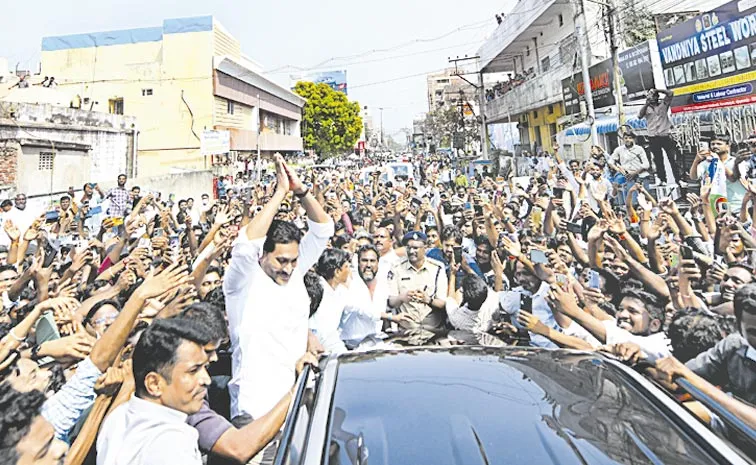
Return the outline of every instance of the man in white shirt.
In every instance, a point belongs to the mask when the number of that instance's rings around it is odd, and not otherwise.
[[[32,224],[43,212],[38,210],[27,208],[27,198],[25,194],[21,193],[17,193],[14,200],[14,207],[2,217],[5,220],[10,220],[16,227],[19,231],[22,237]],[[8,242],[1,245],[9,245],[10,243],[4,231],[0,233]]]
[[[336,353],[342,353],[347,350],[341,339],[339,328],[343,313],[348,300],[348,290],[346,285],[351,276],[351,267],[349,253],[343,250],[331,248],[325,250],[318,261],[316,270],[321,279],[321,284],[323,288],[323,296],[317,311],[310,317],[309,324],[310,329],[316,336],[327,352]]]
[[[456,330],[475,332],[487,332],[492,324],[492,318],[498,307],[498,293],[490,289],[482,278],[474,274],[464,276],[460,290],[453,290],[450,276],[449,295],[446,302],[446,310],[451,324]]]
[[[186,423],[187,416],[200,411],[211,379],[206,369],[209,359],[203,347],[210,342],[209,333],[196,323],[187,319],[168,319],[155,321],[141,336],[135,348],[133,358],[133,372],[136,392],[129,401],[115,409],[104,422],[97,439],[97,465],[155,465],[173,463],[201,465],[202,459],[198,447],[198,434],[196,429]]]
[[[357,253],[359,279],[353,278],[349,286],[349,297],[341,321],[341,337],[347,347],[351,349],[356,347],[364,340],[381,332],[383,320],[399,322],[407,318],[403,315],[394,315],[386,312],[389,294],[387,281],[378,279],[379,271],[382,267],[379,263],[379,250],[374,246],[369,244],[361,247]]]
[[[650,361],[669,356],[671,352],[668,339],[663,331],[663,323],[665,316],[664,309],[657,304],[657,297],[642,290],[629,289],[624,291],[615,319],[608,318],[601,321],[590,313],[579,308],[574,298],[570,299],[560,299],[560,310],[591,333],[599,342],[608,345],[614,345],[629,342],[639,345]]]
[[[405,254],[403,248],[398,249],[402,252],[401,256],[393,246],[394,242],[390,231],[386,228],[377,228],[373,236],[374,242],[380,254],[379,263],[379,271],[378,278],[386,285],[388,281],[388,274],[394,266],[400,262]]]
[[[717,134],[710,140],[710,150],[699,151],[690,169],[689,173],[691,180],[697,180],[705,178],[713,179],[716,173],[716,168],[719,163],[723,164],[725,170],[727,203],[730,212],[737,215],[740,211],[746,189],[742,183],[740,173],[744,173],[745,164],[739,163],[737,158],[731,154],[731,144],[730,137],[725,134]]]
[[[296,362],[307,350],[310,334],[308,329],[309,297],[302,278],[308,269],[317,261],[334,232],[334,223],[297,175],[288,169],[279,154],[276,160],[277,187],[274,194],[252,221],[241,231],[234,245],[231,262],[223,283],[231,339],[233,376],[229,385],[232,418],[244,414],[258,419],[272,409],[294,383]],[[308,216],[309,231],[302,237],[300,230],[292,222],[273,221],[282,203],[290,191],[299,198]]]

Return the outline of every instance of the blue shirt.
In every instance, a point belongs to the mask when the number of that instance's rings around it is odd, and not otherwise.
[[[548,327],[561,332],[561,328],[556,321],[552,311],[545,298],[548,295],[549,285],[543,281],[537,293],[533,294],[521,287],[514,288],[512,291],[500,293],[500,306],[503,311],[511,316],[512,323],[517,327],[522,329],[522,327],[517,321],[516,317],[520,310],[520,305],[521,295],[532,296],[532,308],[531,313],[538,318],[542,323]],[[530,332],[531,346],[550,348],[558,348],[558,346],[546,337]]]
[[[42,416],[53,426],[56,438],[64,441],[68,439],[68,434],[78,421],[83,412],[89,408],[94,403],[96,396],[94,387],[99,377],[103,374],[94,364],[88,356],[78,364],[75,374],[62,388],[43,404],[41,411]]]
[[[427,257],[433,259],[443,264],[446,270],[447,276],[450,274],[450,265],[441,249],[437,248],[433,248],[425,252]],[[463,257],[476,275],[487,281],[485,275],[472,257],[471,257],[463,253]],[[461,285],[462,278],[466,275],[466,272],[460,269],[457,273],[455,277],[456,288],[458,289]]]

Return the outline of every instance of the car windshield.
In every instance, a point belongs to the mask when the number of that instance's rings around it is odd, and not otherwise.
[[[519,351],[495,352],[490,349],[459,349],[446,352],[435,351],[358,354],[341,359],[331,413],[329,464],[488,464],[711,464],[714,460],[658,408],[638,391],[618,369],[589,354]]]

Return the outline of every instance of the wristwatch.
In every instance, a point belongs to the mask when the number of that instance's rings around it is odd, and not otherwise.
[[[301,193],[296,193],[295,191],[294,195],[298,198],[301,199],[308,195],[310,191],[310,188],[308,187]]]
[[[30,356],[31,360],[36,361],[40,358],[41,358],[38,353],[40,351],[42,344],[39,344],[34,346],[31,350],[31,352]]]

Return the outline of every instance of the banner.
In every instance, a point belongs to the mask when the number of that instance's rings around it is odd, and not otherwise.
[[[347,94],[347,70],[337,70],[339,71],[318,72],[309,74],[302,76],[291,76],[294,83],[298,81],[304,81],[316,83],[324,83],[330,86],[333,90]]]
[[[672,102],[672,112],[707,110],[756,102],[754,87],[756,83],[756,0],[735,0],[707,13],[695,17],[658,34],[659,50],[667,89],[674,89],[675,96]]]
[[[656,88],[654,78],[650,43],[646,41],[630,49],[618,53],[618,58],[621,75],[620,79],[623,102],[627,103],[645,100],[648,89]],[[590,84],[595,108],[609,107],[615,105],[616,101],[613,88],[614,73],[611,59],[607,59],[589,67]],[[570,78],[562,79],[563,96],[566,114],[575,114],[580,112],[580,101],[584,99],[585,92],[581,73],[576,73]]]
[[[213,155],[227,153],[230,151],[230,131],[226,130],[203,130],[201,137],[201,155]]]

